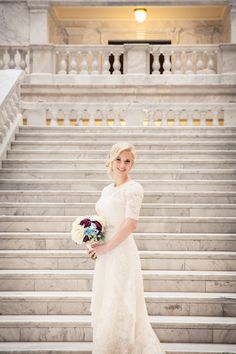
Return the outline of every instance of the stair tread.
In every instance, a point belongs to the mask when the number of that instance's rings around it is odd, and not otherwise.
[[[78,158],[62,159],[51,158],[45,159],[22,158],[7,158],[2,160],[2,162],[38,162],[44,163],[46,164],[50,162],[62,162],[67,163],[69,164],[73,162],[88,163],[97,163],[95,162],[103,163],[105,159],[99,158],[80,158],[78,161]],[[222,161],[222,159],[203,159],[199,158],[195,159],[193,158],[189,158],[159,159],[161,158],[155,159],[150,159],[150,161],[146,159],[143,159],[139,158],[137,163],[148,164],[151,162],[154,163],[164,162],[162,163],[177,162],[199,162],[203,163],[216,162],[222,163]],[[226,158],[223,161],[224,162],[236,162],[236,159],[230,158],[232,159]]]
[[[199,221],[216,222],[236,222],[236,217],[222,217],[214,216],[216,217],[210,216],[212,217],[204,216],[194,216],[196,217],[190,216],[140,216],[139,219],[140,222],[145,221],[155,221],[155,220],[167,222],[167,221],[172,222],[170,221],[177,222],[191,222],[191,221],[195,222]],[[1,215],[0,217],[0,221],[6,221],[10,220],[11,221],[15,220],[18,221],[22,220],[29,221],[42,221],[42,220],[49,221],[57,221],[57,220],[61,222],[66,221],[73,221],[73,218],[75,218],[79,215],[63,216],[55,216],[36,215],[38,216],[32,215]]]
[[[212,204],[208,203],[197,203],[199,204],[193,203],[162,203],[158,202],[148,203],[143,202],[142,204],[142,208],[151,208],[149,209],[156,208],[169,207],[178,209],[178,208],[182,207],[189,208],[189,207],[194,208],[218,208],[222,209],[227,208],[232,209],[236,208],[236,203],[227,204],[225,203],[216,203]],[[1,207],[20,207],[18,206],[27,207],[37,207],[50,206],[57,207],[64,206],[62,207],[77,206],[94,206],[94,202],[1,202]]]
[[[236,184],[236,180],[232,179],[232,180],[199,180],[191,179],[193,180],[170,180],[166,179],[142,180],[139,179],[138,182],[143,183],[147,183],[149,184],[154,182],[158,182],[158,184],[178,184],[182,185],[191,184],[204,184],[202,185],[211,184]],[[62,178],[52,179],[28,178],[12,179],[0,178],[0,182],[2,183],[7,182],[22,182],[39,183],[43,183],[52,182],[56,184],[56,182],[61,182],[66,183],[70,182],[85,183],[84,179],[74,178],[71,179],[67,178],[68,179]],[[103,180],[99,180],[93,179],[88,181],[91,183],[95,183],[93,184],[101,183],[105,184],[107,182]]]
[[[194,278],[199,279],[235,279],[236,275],[236,271],[190,271],[182,270],[178,271],[168,270],[142,270],[143,276],[147,278],[152,277],[167,278],[174,279],[177,277],[181,278],[190,279]],[[63,276],[67,276],[71,277],[76,276],[80,276],[91,277],[94,273],[94,269],[82,269],[84,270],[76,269],[2,269],[0,272],[0,276],[4,277],[11,276],[19,276],[26,277],[31,275],[35,277],[42,277]]]
[[[236,324],[236,317],[227,317],[205,316],[161,316],[149,315],[150,322],[154,324],[161,324],[165,325],[172,324],[172,325],[197,326],[208,327],[209,324],[215,328],[226,325],[224,326],[235,328]],[[21,315],[0,315],[0,326],[4,324],[6,326],[15,323],[23,324],[32,323],[36,323],[44,325],[46,323],[67,323],[73,325],[76,323],[91,323],[91,315]]]
[[[157,256],[160,258],[164,258],[168,257],[172,258],[198,258],[223,259],[225,258],[236,259],[236,252],[232,251],[185,251],[179,250],[181,251],[144,250],[139,250],[138,252],[142,258],[147,258]],[[67,249],[59,250],[24,250],[0,250],[0,257],[34,257],[32,256],[42,257],[50,256],[51,257],[59,257],[63,256],[72,257],[84,256],[88,252],[85,250],[65,250]]]
[[[217,293],[183,292],[185,293],[177,292],[149,292],[145,291],[144,294],[145,298],[168,301],[168,302],[175,301],[200,301],[209,302],[213,301],[214,302],[219,301],[220,303],[231,302],[235,303],[236,298],[236,294],[232,293]],[[74,299],[79,299],[83,298],[88,299],[92,297],[92,291],[42,291],[38,292],[32,291],[0,291],[0,299],[5,301],[8,299],[15,299],[13,300],[25,299],[25,298],[38,301],[38,300],[43,301],[49,299],[64,300],[65,298]]]
[[[13,353],[23,353],[27,351],[27,354],[29,354],[29,349],[32,353],[41,350],[42,350],[48,353],[55,350],[58,354],[59,353],[65,354],[65,350],[72,351],[78,354],[85,349],[90,354],[92,350],[93,346],[93,342],[44,342],[0,342],[0,353]],[[223,344],[201,343],[163,343],[162,341],[161,345],[164,350],[173,353],[177,352],[186,353],[200,353],[219,354],[223,352],[225,353],[232,354],[236,353],[236,344]]]
[[[218,239],[227,240],[232,239],[233,241],[236,237],[236,233],[231,233],[227,234],[221,233],[217,234],[211,233],[172,233],[144,232],[141,233],[137,232],[133,232],[134,238],[141,239],[176,239],[174,238],[181,239],[204,239],[206,238],[220,240]],[[66,236],[70,240],[71,236],[70,232],[31,232],[33,231],[25,232],[11,232],[5,231],[7,232],[0,232],[0,237],[13,238],[22,238],[20,237],[29,238],[33,238],[31,237],[39,238],[43,237],[48,238],[55,239],[65,239]]]

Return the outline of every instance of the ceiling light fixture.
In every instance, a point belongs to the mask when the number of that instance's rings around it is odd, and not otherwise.
[[[140,23],[144,22],[146,18],[147,14],[147,10],[144,8],[136,8],[135,10],[134,8],[135,17],[136,21]]]

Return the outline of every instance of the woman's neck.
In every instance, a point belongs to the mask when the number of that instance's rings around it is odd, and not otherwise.
[[[117,186],[118,186],[128,181],[129,180],[129,176],[124,176],[126,177],[115,177],[113,178],[114,182],[114,185]]]

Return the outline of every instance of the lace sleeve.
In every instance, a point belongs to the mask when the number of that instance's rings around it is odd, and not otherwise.
[[[133,186],[130,188],[126,190],[126,201],[125,218],[131,218],[137,220],[139,219],[139,216],[142,202],[144,193],[143,189],[144,188],[140,185],[136,186]]]

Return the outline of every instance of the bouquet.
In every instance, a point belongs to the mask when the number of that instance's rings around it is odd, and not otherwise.
[[[103,217],[95,215],[91,215],[93,216],[85,216],[81,217],[81,216],[77,217],[73,223],[71,232],[72,236],[72,240],[78,244],[80,244],[85,243],[88,249],[90,250],[91,248],[90,244],[94,242],[102,240],[104,238],[105,220]],[[95,259],[98,257],[94,254],[91,259]]]

